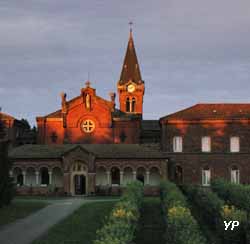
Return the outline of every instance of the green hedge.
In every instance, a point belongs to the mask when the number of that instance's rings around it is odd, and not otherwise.
[[[0,143],[0,207],[10,204],[11,201],[14,195],[14,186],[10,177],[9,178],[10,163],[8,159],[8,142],[3,141],[1,142]]]
[[[166,239],[167,243],[176,244],[203,244],[207,243],[201,232],[197,222],[191,214],[186,199],[182,193],[176,185],[170,182],[163,182],[160,186],[161,190],[161,194],[163,213],[165,214],[166,226]]]
[[[138,220],[140,215],[140,208],[142,203],[143,197],[143,185],[138,181],[132,183],[128,185],[126,191],[111,213],[111,215],[107,218],[106,222],[102,228],[97,231],[97,238],[94,242],[94,244],[127,244],[131,243],[134,238],[134,234],[137,227]]]
[[[218,197],[218,195],[209,189],[196,186],[184,186],[183,189],[188,197],[195,205],[198,209],[203,218],[210,225],[211,229],[214,229],[222,239],[224,244],[228,244],[232,243],[237,244],[242,244],[246,243],[246,229],[247,219],[246,212],[241,210],[237,209],[233,206],[226,205],[224,201]],[[225,226],[224,221],[240,221],[240,226],[235,228],[233,231],[229,230],[225,230]]]
[[[213,181],[212,180],[211,187],[213,191],[214,191],[223,199],[228,203],[234,205],[238,208],[245,210],[250,213],[250,186],[248,185],[243,185],[239,184],[231,183],[222,179],[217,179]]]

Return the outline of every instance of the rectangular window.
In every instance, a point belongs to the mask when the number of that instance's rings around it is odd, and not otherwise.
[[[182,152],[182,146],[183,148],[182,143],[182,137],[178,136],[177,136],[173,138],[173,151],[176,152]]]
[[[238,169],[235,169],[231,170],[231,182],[234,183],[239,184],[240,182],[240,173]]]
[[[239,152],[240,150],[240,142],[239,137],[231,137],[230,140],[230,152]]]
[[[202,172],[202,185],[205,186],[210,186],[211,174],[211,173],[210,169],[203,169]]]
[[[211,138],[207,136],[203,137],[202,138],[202,152],[210,152],[211,150]]]

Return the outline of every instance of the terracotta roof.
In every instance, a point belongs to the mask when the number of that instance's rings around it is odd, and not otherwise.
[[[94,154],[98,158],[143,158],[147,159],[152,158],[150,159],[159,158],[165,158],[164,154],[158,151],[148,147],[142,145],[136,144],[65,144],[63,145],[25,145],[12,149],[9,153],[9,157],[12,159],[59,159],[68,152],[80,147],[84,150]]]
[[[124,60],[121,74],[119,84],[124,84],[131,80],[135,83],[138,83],[142,81],[141,76],[139,65],[136,53],[133,39],[132,35],[132,31],[130,31],[130,35],[129,39],[126,53],[125,58]]]
[[[238,104],[223,103],[219,104],[197,104],[193,106],[177,112],[163,117],[159,120],[195,120],[216,119],[249,119],[250,117],[250,104]]]
[[[62,116],[61,110],[58,110],[45,116],[43,117],[48,118],[61,118]]]

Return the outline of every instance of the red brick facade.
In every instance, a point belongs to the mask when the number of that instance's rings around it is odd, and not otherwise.
[[[250,169],[249,165],[250,147],[250,116],[248,112],[250,111],[250,104],[199,104],[192,107],[168,116],[161,118],[161,132],[162,130],[161,144],[162,150],[166,152],[169,159],[169,165],[172,179],[177,178],[176,171],[182,169],[182,183],[193,183],[202,184],[202,171],[205,167],[210,169],[211,179],[218,177],[222,177],[231,180],[231,170],[236,167],[239,171],[239,183],[250,183]],[[182,137],[182,152],[174,152],[174,137]],[[210,152],[202,152],[202,137],[210,137]],[[231,151],[230,141],[232,137],[237,137],[239,142],[239,150],[235,152]]]
[[[102,143],[139,143],[140,139],[141,125],[143,106],[144,86],[144,82],[142,81],[138,62],[136,55],[134,44],[131,31],[120,79],[117,85],[119,99],[120,105],[120,109],[116,109],[115,104],[115,94],[110,92],[110,101],[97,96],[95,89],[90,86],[90,82],[86,82],[86,87],[82,89],[79,96],[67,101],[65,93],[61,94],[61,109],[44,117],[37,117],[38,135],[38,144],[45,144],[81,143],[91,143],[95,144]]]

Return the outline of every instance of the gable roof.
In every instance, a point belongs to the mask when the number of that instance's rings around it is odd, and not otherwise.
[[[195,120],[216,119],[250,119],[250,104],[246,104],[226,103],[210,103],[208,104],[197,104],[193,106],[189,107],[185,109],[169,115],[160,118],[160,121],[165,120]]]
[[[60,109],[56,111],[51,113],[44,116],[42,117],[45,118],[62,118],[63,114],[62,116],[62,110]],[[112,107],[112,102],[105,99],[99,96],[95,95],[95,99],[99,101],[101,101],[108,106]],[[70,104],[77,100],[78,99],[82,99],[82,98],[81,94],[80,96],[77,96],[68,101],[67,102],[67,103],[69,107],[70,110]]]
[[[132,30],[130,30],[130,34],[125,57],[123,64],[119,83],[120,85],[125,84],[129,81],[131,80],[135,83],[141,82],[142,81],[141,76],[139,65],[137,58],[132,34]]]
[[[60,159],[64,155],[69,152],[79,147],[86,151],[93,154],[98,158],[132,158],[130,159],[137,158],[151,159],[158,158],[165,158],[164,154],[152,148],[137,144],[66,144],[62,145],[25,145],[12,149],[9,153],[9,157],[12,159]]]

